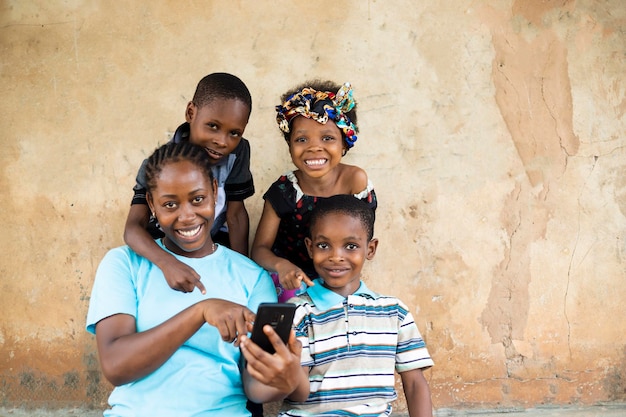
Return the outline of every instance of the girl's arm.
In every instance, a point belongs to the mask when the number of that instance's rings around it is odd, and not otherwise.
[[[143,332],[136,332],[136,321],[134,317],[126,314],[115,314],[96,323],[96,340],[103,374],[115,386],[126,384],[149,375],[165,363],[183,343],[191,337],[206,322],[216,327],[225,342],[232,342],[238,334],[245,335],[249,329],[248,324],[254,321],[254,313],[244,306],[220,299],[208,299],[192,305],[158,326]]]
[[[428,383],[423,374],[422,369],[414,369],[400,374],[402,380],[403,388],[407,402],[408,409],[410,417],[432,417],[432,406],[431,395]]]
[[[249,216],[243,201],[228,201],[226,211],[226,221],[228,226],[230,245],[231,249],[240,253],[247,257],[248,257]]]
[[[242,337],[241,349],[246,361],[246,365],[243,371],[243,379],[244,387],[247,397],[255,402],[262,403],[281,400],[287,397],[295,401],[305,401],[308,397],[310,391],[308,375],[308,367],[300,367],[300,361],[302,345],[295,337],[295,333],[292,329],[287,346],[285,345],[273,329],[269,326],[265,326],[264,330],[275,349],[277,353],[271,354],[264,351],[246,337]]]
[[[252,259],[258,264],[267,270],[278,272],[281,284],[287,289],[292,289],[299,288],[303,279],[309,286],[314,285],[311,281],[301,269],[287,260],[277,256],[271,250],[275,240],[280,222],[280,219],[269,202],[265,201],[262,214],[258,225],[252,247],[251,254]]]
[[[192,292],[196,286],[204,294],[206,291],[204,286],[200,280],[200,277],[194,269],[187,265],[179,261],[172,255],[162,249],[154,240],[146,229],[149,219],[150,212],[148,206],[143,204],[132,204],[126,221],[124,233],[124,241],[136,253],[150,260],[162,270],[168,284],[171,288],[185,292]]]

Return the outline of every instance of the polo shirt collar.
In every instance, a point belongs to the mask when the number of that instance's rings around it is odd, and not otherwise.
[[[320,310],[327,310],[339,304],[342,304],[346,298],[325,287],[321,278],[318,278],[314,280],[315,285],[307,289],[307,293],[310,297],[316,307]],[[363,281],[360,281],[360,287],[350,296],[365,296],[363,297],[374,299],[378,298],[378,294],[370,290]]]

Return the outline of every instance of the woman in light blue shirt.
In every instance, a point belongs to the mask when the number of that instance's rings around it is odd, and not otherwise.
[[[166,236],[157,242],[167,251],[198,271],[206,292],[196,289],[190,293],[174,291],[169,287],[158,265],[138,255],[127,246],[115,248],[107,253],[98,267],[87,318],[87,330],[95,334],[103,374],[115,387],[109,399],[110,409],[104,412],[104,416],[250,416],[246,406],[247,397],[258,403],[280,400],[288,395],[308,395],[308,387],[299,387],[301,347],[293,332],[287,345],[268,327],[266,331],[277,352],[271,356],[246,338],[259,303],[276,301],[276,295],[271,278],[263,269],[247,258],[212,241],[210,232],[214,216],[216,186],[203,148],[187,143],[163,145],[149,159],[146,171],[148,185],[148,203]],[[242,351],[248,363],[242,367]]]

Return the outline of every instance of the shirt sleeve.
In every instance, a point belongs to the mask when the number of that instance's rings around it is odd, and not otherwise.
[[[250,170],[250,146],[248,141],[243,137],[233,152],[236,157],[233,167],[226,180],[224,187],[227,201],[242,201],[253,195],[255,191],[252,174]]]
[[[263,197],[272,207],[278,216],[281,218],[295,209],[296,201],[296,190],[289,181],[286,175],[282,175],[279,179],[272,184],[263,196]]]
[[[101,320],[116,314],[127,314],[137,318],[137,300],[129,250],[125,250],[126,247],[121,247],[110,250],[105,256],[98,267],[91,295],[86,324],[86,331],[95,334],[96,324]]]
[[[252,311],[256,312],[260,303],[267,302],[277,302],[277,294],[271,278],[268,272],[260,268],[259,276],[249,298],[247,307]]]
[[[130,205],[141,204],[148,205],[146,196],[147,190],[146,176],[145,172],[148,159],[144,159],[138,171],[136,178],[136,183],[133,189],[134,194]]]
[[[294,327],[297,339],[301,342],[302,347],[301,358],[301,366],[307,366],[311,367],[314,366],[314,361],[310,351],[309,334],[309,323],[307,311],[304,305],[298,305],[295,312],[294,319]]]
[[[372,210],[376,210],[377,206],[377,199],[373,184],[372,182],[368,180],[367,188],[353,196],[360,199],[366,203]]]
[[[428,368],[434,365],[426,346],[412,315],[406,306],[399,302],[399,322],[398,341],[396,351],[396,369],[399,373],[415,369],[423,369]]]

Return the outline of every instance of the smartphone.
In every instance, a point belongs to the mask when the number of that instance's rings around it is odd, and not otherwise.
[[[284,303],[261,303],[258,308],[251,336],[251,340],[269,353],[274,353],[275,349],[265,334],[262,330],[264,325],[270,325],[277,333],[284,343],[287,343],[292,327],[294,315],[296,308],[296,304]]]

